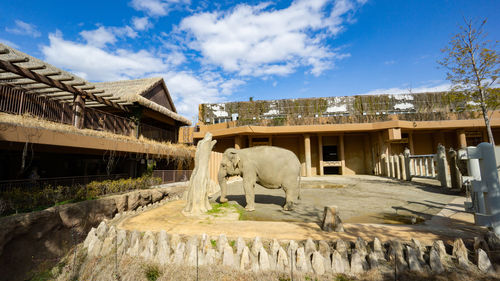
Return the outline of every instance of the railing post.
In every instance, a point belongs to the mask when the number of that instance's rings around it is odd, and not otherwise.
[[[390,157],[389,155],[390,163],[390,177],[395,178],[395,172],[394,161],[394,157],[392,154]]]
[[[435,170],[434,159],[432,158],[430,158],[431,164],[431,168],[432,178],[436,178],[436,174]]]
[[[410,150],[407,148],[405,148],[404,153],[405,168],[406,174],[405,180],[410,181],[411,181],[411,168],[410,164],[411,164],[410,154]]]
[[[18,114],[18,115],[22,115],[23,108],[23,104],[25,92],[23,91],[21,91],[21,96],[19,105]]]
[[[447,167],[446,154],[445,149],[443,145],[439,144],[438,147],[436,157],[437,167],[438,171],[438,175],[437,177],[440,182],[442,187],[447,187],[448,185],[449,179],[449,175]]]
[[[405,158],[403,154],[400,154],[399,157],[400,168],[401,174],[401,179],[403,180],[407,180],[407,173],[406,162]]]
[[[393,155],[394,159],[395,165],[396,174],[395,175],[397,179],[401,179],[400,165],[399,156],[397,155]]]
[[[418,171],[419,170],[418,176],[423,176],[423,171],[422,162],[422,158],[418,158],[418,163],[419,167]]]

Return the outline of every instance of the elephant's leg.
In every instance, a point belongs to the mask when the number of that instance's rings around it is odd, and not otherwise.
[[[283,191],[284,189],[286,195],[285,198],[285,206],[284,204],[283,208],[285,211],[289,211],[293,210],[293,206],[298,196],[298,187],[299,189],[298,183],[296,179],[286,179],[283,184]]]
[[[246,204],[245,209],[248,211],[255,211],[255,204],[254,200],[255,200],[254,188],[256,180],[256,176],[246,176],[248,177],[244,177],[243,182],[244,189],[246,201]]]

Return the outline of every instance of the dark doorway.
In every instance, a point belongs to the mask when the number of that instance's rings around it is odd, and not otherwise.
[[[323,146],[323,161],[338,161],[338,153],[337,146],[335,145],[333,146]],[[339,174],[339,167],[324,167],[324,173],[325,175],[332,174]]]

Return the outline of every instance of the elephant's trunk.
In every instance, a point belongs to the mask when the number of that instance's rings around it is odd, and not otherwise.
[[[226,197],[227,193],[227,182],[226,177],[227,173],[222,169],[220,169],[218,173],[218,180],[221,190],[220,202],[223,203],[228,201]]]

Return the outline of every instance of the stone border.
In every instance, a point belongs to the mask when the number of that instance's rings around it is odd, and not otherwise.
[[[267,271],[313,273],[319,276],[330,273],[345,274],[356,276],[370,270],[378,270],[382,272],[392,272],[396,264],[397,271],[424,272],[437,274],[447,271],[462,270],[493,274],[494,268],[487,253],[489,251],[487,243],[481,239],[476,239],[472,255],[460,238],[456,239],[451,247],[452,251],[447,251],[447,246],[439,239],[430,246],[423,246],[416,238],[407,243],[395,239],[382,244],[378,237],[369,242],[358,237],[354,243],[338,239],[334,241],[314,241],[309,238],[305,241],[283,240],[263,240],[258,236],[250,241],[240,237],[231,241],[223,234],[216,236],[209,236],[205,234],[198,236],[170,235],[166,231],[154,232],[150,231],[142,232],[117,229],[113,224],[124,216],[118,213],[110,222],[103,221],[97,228],[92,228],[82,246],[90,257],[103,257],[111,254],[119,259],[126,256],[139,258],[162,265],[214,266],[219,265],[235,270],[259,272]],[[157,204],[163,204],[175,198],[167,198],[159,202],[124,215],[133,214],[150,209]]]

